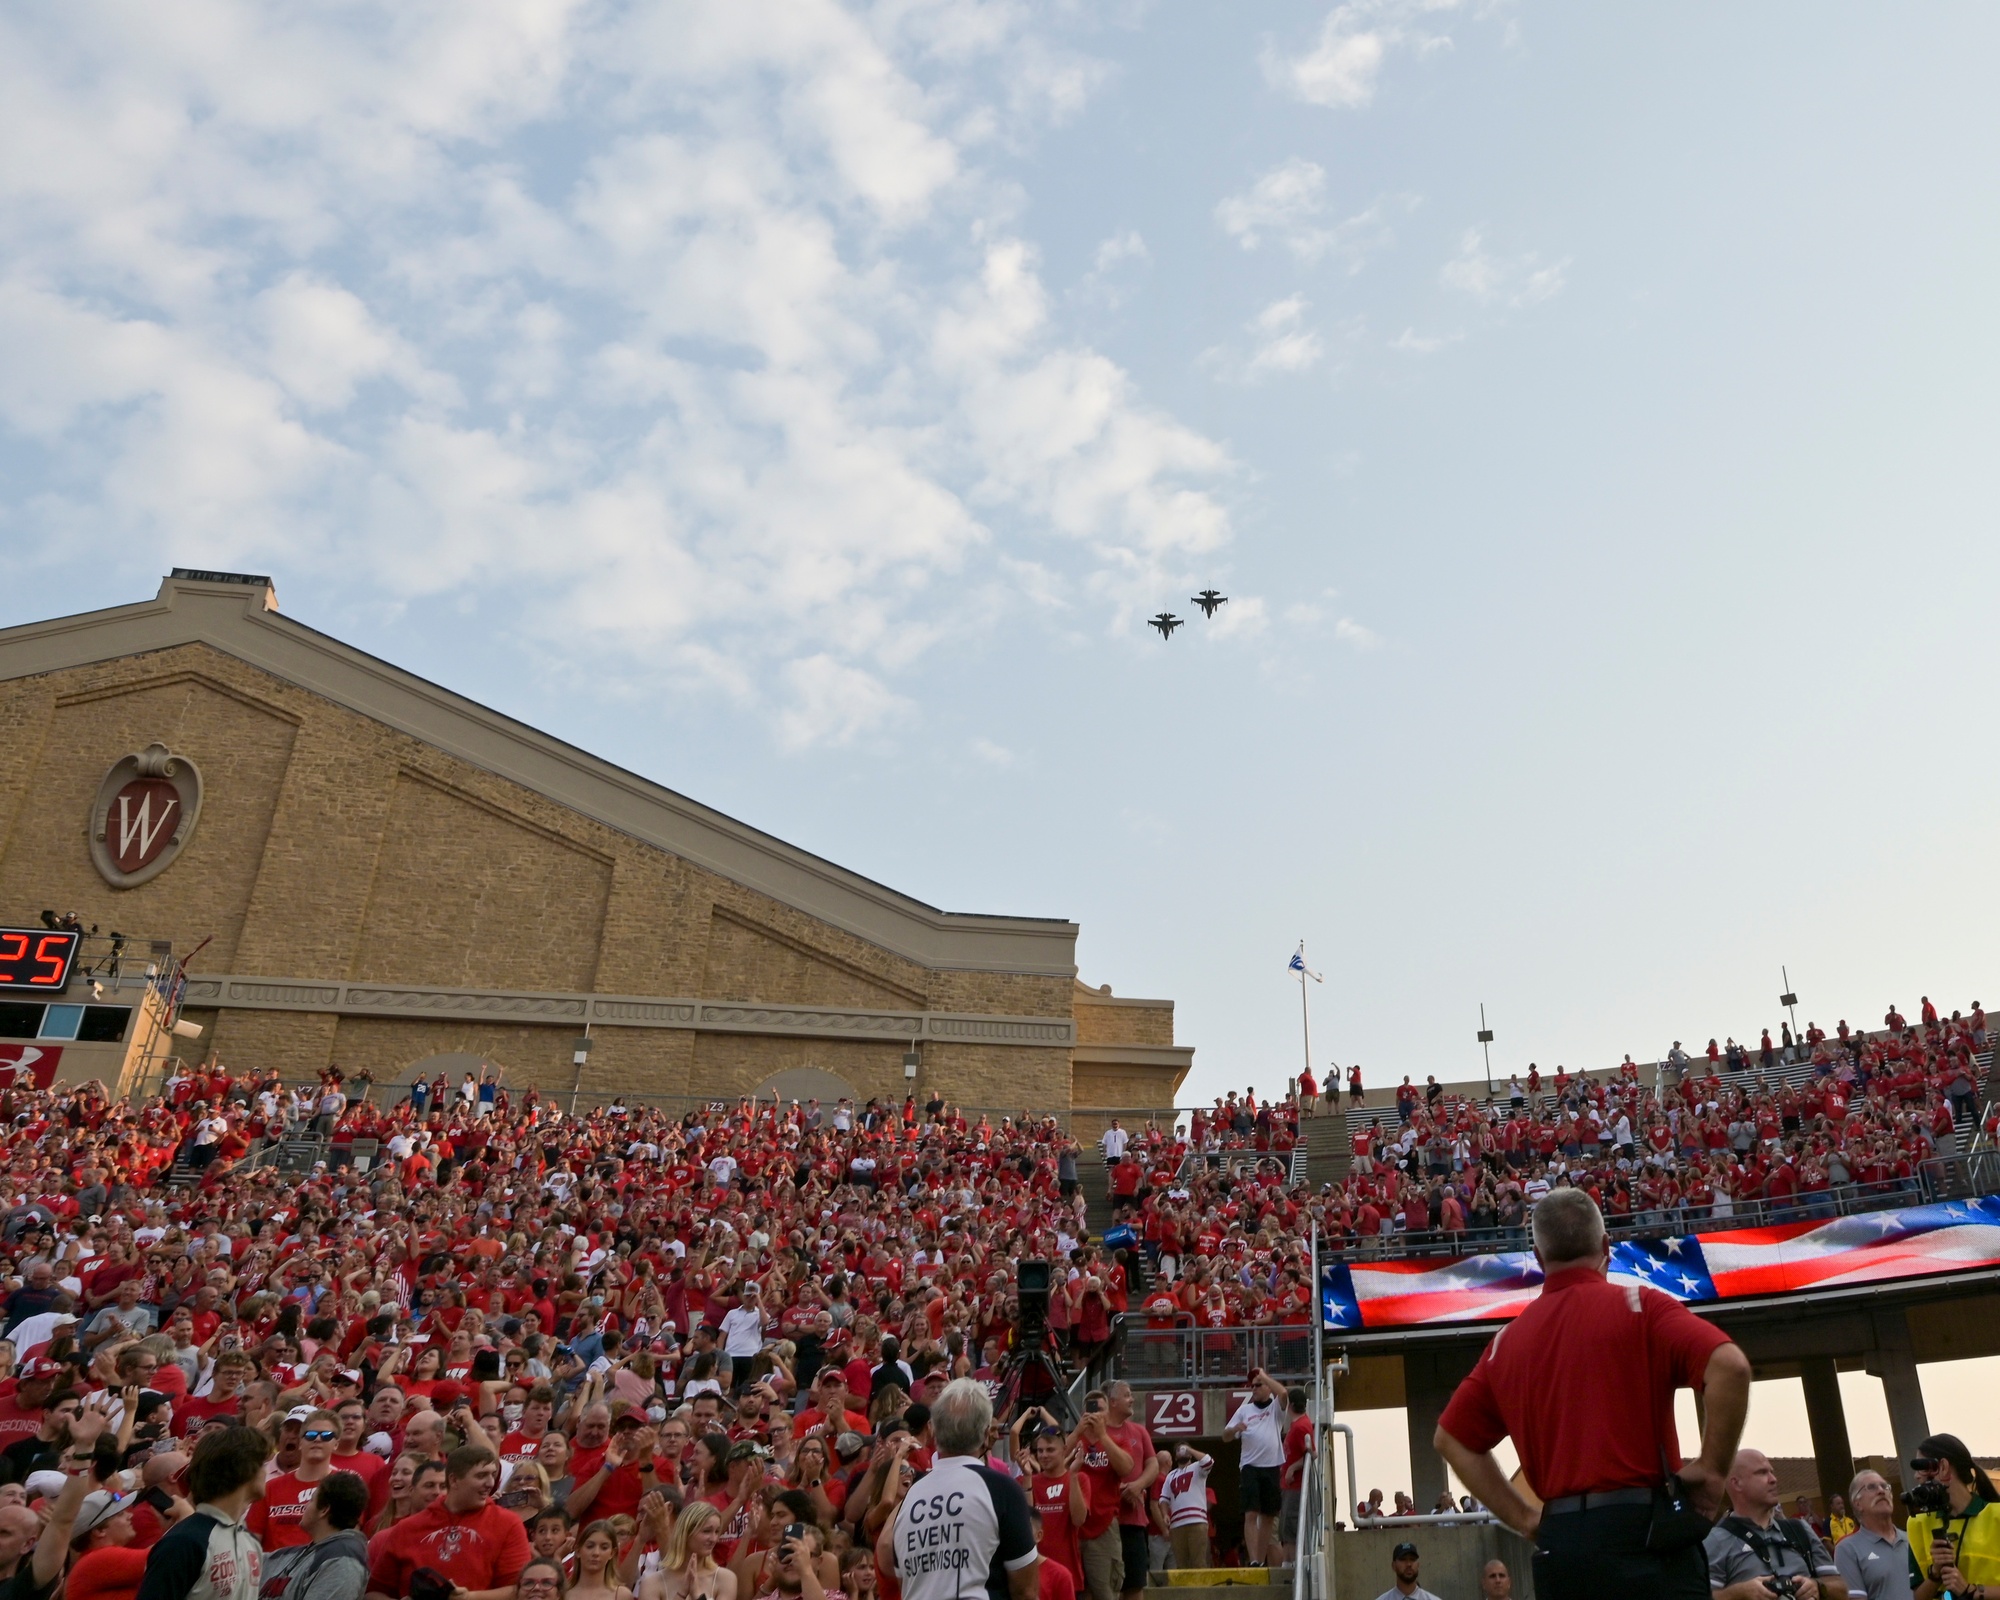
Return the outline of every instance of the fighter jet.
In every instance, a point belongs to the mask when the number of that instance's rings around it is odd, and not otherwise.
[[[1183,625],[1183,620],[1164,610],[1148,620],[1148,625],[1158,630],[1164,640],[1169,639],[1173,630]]]
[[[1212,618],[1218,608],[1228,603],[1227,597],[1212,589],[1206,589],[1193,597],[1191,603],[1201,608],[1206,618]]]

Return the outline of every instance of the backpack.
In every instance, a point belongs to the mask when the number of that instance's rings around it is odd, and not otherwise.
[[[287,1595],[303,1595],[320,1568],[330,1561],[340,1559],[357,1560],[367,1568],[367,1544],[364,1538],[351,1532],[305,1546],[299,1559],[285,1566],[282,1571],[272,1573],[267,1565],[259,1600],[284,1600]]]

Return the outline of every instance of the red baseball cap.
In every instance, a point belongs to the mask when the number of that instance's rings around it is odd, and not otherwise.
[[[63,1363],[45,1358],[34,1358],[23,1364],[19,1372],[20,1381],[29,1381],[60,1376],[66,1369]]]

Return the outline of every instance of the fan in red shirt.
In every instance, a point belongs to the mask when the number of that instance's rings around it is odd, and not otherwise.
[[[1092,1496],[1082,1470],[1082,1450],[1067,1446],[1059,1427],[1045,1411],[1041,1415],[1042,1430],[1034,1436],[1033,1451],[1037,1468],[1029,1482],[1030,1506],[1042,1518],[1038,1544],[1044,1563],[1064,1567],[1078,1590],[1085,1585],[1078,1531],[1088,1518]]]
[[[333,1472],[331,1460],[339,1431],[338,1419],[330,1411],[314,1410],[304,1421],[300,1464],[292,1472],[273,1475],[267,1480],[263,1497],[252,1504],[245,1516],[245,1525],[267,1552],[310,1542],[301,1522],[321,1482]]]
[[[336,1410],[339,1433],[330,1463],[333,1470],[349,1472],[359,1477],[369,1492],[368,1512],[369,1516],[379,1516],[388,1503],[388,1464],[382,1457],[362,1448],[362,1441],[366,1432],[368,1408],[359,1398],[350,1398],[340,1403]]]
[[[485,1445],[468,1445],[452,1452],[446,1462],[447,1490],[433,1505],[395,1524],[371,1563],[368,1592],[393,1596],[408,1595],[411,1575],[420,1567],[434,1568],[460,1589],[479,1595],[494,1590],[510,1590],[530,1557],[529,1539],[520,1518],[490,1502],[501,1472],[498,1458]]]

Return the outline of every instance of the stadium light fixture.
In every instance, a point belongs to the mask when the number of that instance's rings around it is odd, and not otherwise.
[[[1480,1006],[1480,1027],[1475,1038],[1482,1044],[1482,1051],[1485,1058],[1485,1072],[1489,1098],[1489,1102],[1493,1099],[1494,1092],[1490,1061],[1490,1045],[1494,1038],[1494,1031],[1488,1027],[1482,1002]]]

